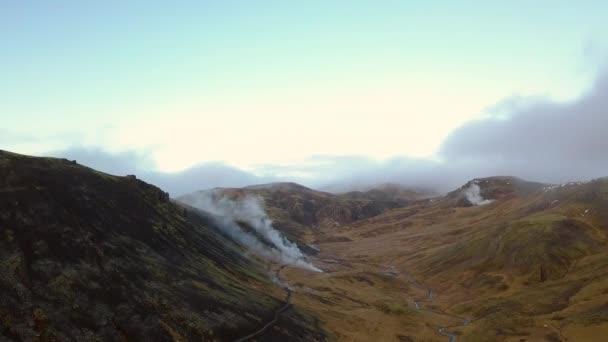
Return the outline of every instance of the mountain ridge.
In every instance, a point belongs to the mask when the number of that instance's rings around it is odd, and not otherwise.
[[[110,339],[163,340],[179,338],[190,340],[232,340],[247,330],[253,330],[281,304],[281,289],[274,284],[263,262],[247,256],[242,247],[225,237],[213,224],[195,211],[172,202],[167,193],[132,176],[118,177],[99,172],[64,159],[31,157],[0,151],[0,269],[3,276],[0,280],[0,335],[10,339],[51,341],[56,340]],[[276,324],[289,329],[269,329],[264,337],[270,340],[284,340],[287,336],[294,340],[324,339],[324,333],[316,325],[315,320],[296,309],[290,309]]]
[[[323,273],[287,266],[257,257],[218,225],[222,219],[180,198],[171,199],[166,192],[133,176],[119,177],[102,173],[65,159],[37,158],[0,151],[0,279],[0,336],[10,340],[53,340],[122,339],[224,341],[252,335],[267,341],[382,340],[442,340],[447,336],[461,341],[588,340],[608,329],[608,251],[608,178],[558,184],[531,182],[509,176],[474,178],[443,196],[415,198],[399,202],[402,189],[341,194],[324,193],[292,183],[265,184],[242,188],[215,189],[216,195],[229,199],[260,198],[273,225],[298,246]]]

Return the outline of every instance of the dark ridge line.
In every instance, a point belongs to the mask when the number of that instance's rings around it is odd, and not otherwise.
[[[251,339],[260,335],[277,322],[281,314],[285,312],[291,305],[292,290],[291,290],[288,285],[282,287],[286,293],[286,297],[282,306],[275,311],[273,319],[269,321],[256,331],[250,334],[240,338],[236,339],[235,342],[243,342]],[[276,276],[279,283],[284,283],[280,276],[280,272],[288,265],[282,265],[275,273]]]

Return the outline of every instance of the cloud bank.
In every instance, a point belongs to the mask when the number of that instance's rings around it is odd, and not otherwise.
[[[471,122],[452,133],[444,142],[440,153],[446,161],[462,165],[468,165],[474,170],[478,170],[486,175],[499,173],[516,175],[524,178],[554,182],[560,182],[586,179],[608,175],[608,84],[608,72],[599,77],[589,91],[577,100],[569,103],[558,103],[547,100],[534,100],[518,99],[506,101],[496,108],[500,112],[483,120]]]
[[[448,191],[458,187],[470,179],[498,175],[510,175],[536,181],[556,183],[591,179],[608,175],[608,73],[601,73],[586,93],[574,101],[562,103],[540,98],[510,98],[494,106],[484,118],[469,122],[452,132],[443,142],[435,160],[398,157],[380,161],[361,156],[316,156],[297,164],[285,165],[261,165],[251,171],[244,171],[219,162],[201,164],[181,172],[173,173],[154,172],[152,159],[149,154],[132,152],[108,153],[101,149],[73,148],[51,154],[77,160],[81,163],[106,172],[121,175],[135,173],[141,178],[157,185],[176,196],[197,190],[218,187],[235,187],[275,181],[294,181],[308,186],[337,192],[363,188],[386,182],[400,183],[412,187]]]
[[[257,176],[219,162],[213,162],[200,164],[180,172],[166,173],[154,171],[154,162],[150,153],[132,151],[110,152],[100,148],[74,147],[68,149],[51,152],[47,155],[75,160],[80,164],[111,174],[122,176],[135,173],[139,178],[156,185],[168,192],[175,197],[198,190],[209,189],[215,187],[239,187],[272,181],[273,178]]]

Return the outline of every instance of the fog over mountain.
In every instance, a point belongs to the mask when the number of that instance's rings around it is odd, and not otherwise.
[[[435,160],[398,157],[378,161],[364,156],[314,156],[301,163],[285,165],[264,164],[247,171],[219,162],[203,163],[179,172],[167,173],[154,171],[154,161],[149,153],[136,151],[108,152],[98,147],[74,147],[49,153],[54,156],[63,156],[88,166],[114,174],[136,174],[141,178],[158,185],[174,195],[180,195],[192,190],[219,187],[235,187],[275,181],[294,181],[308,186],[340,192],[390,182],[419,187],[426,187],[447,191],[471,178],[495,175],[513,175],[532,180],[555,183],[596,178],[608,175],[608,140],[605,135],[608,128],[608,72],[599,75],[589,90],[576,100],[561,103],[542,98],[509,98],[494,106],[483,118],[469,122],[452,132],[443,142]]]
[[[608,147],[606,132],[608,128],[608,73],[603,73],[596,80],[591,89],[574,102],[559,103],[548,100],[517,98],[505,101],[495,108],[495,115],[483,120],[471,122],[452,133],[444,142],[440,153],[447,161],[470,167],[483,173],[509,173],[528,178],[556,182],[605,176],[608,169],[608,157],[605,152]]]
[[[381,183],[394,182],[411,186],[435,188],[444,192],[471,178],[504,174],[540,181],[556,183],[577,180],[583,180],[605,176],[608,172],[608,141],[605,137],[608,124],[608,73],[601,73],[587,92],[574,101],[561,103],[541,98],[510,98],[498,104],[483,118],[469,122],[454,131],[444,140],[435,160],[398,157],[378,161],[364,156],[314,156],[301,163],[288,165],[264,164],[248,172],[220,162],[203,163],[179,172],[169,173],[155,171],[153,158],[147,152],[129,151],[112,153],[98,147],[85,147],[75,146],[66,150],[52,151],[50,155],[67,157],[85,165],[111,173],[120,175],[133,173],[146,180],[162,187],[174,195],[179,195],[195,189],[203,189],[215,187],[238,187],[252,184],[287,180],[333,191],[343,191],[370,186]]]

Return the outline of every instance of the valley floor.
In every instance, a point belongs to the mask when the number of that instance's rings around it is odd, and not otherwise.
[[[542,256],[526,257],[521,264],[519,258],[544,243],[543,238],[519,241],[525,250],[507,252],[510,229],[501,224],[506,204],[495,204],[491,211],[477,207],[440,209],[430,207],[397,209],[384,215],[352,224],[323,229],[313,242],[320,247],[320,252],[313,260],[325,273],[312,273],[294,268],[284,269],[283,274],[293,290],[293,304],[315,314],[333,339],[339,341],[600,341],[608,334],[608,256],[605,251],[603,230],[592,228],[598,243],[593,252],[586,250],[579,255],[559,255],[555,245],[548,246],[549,259],[536,268],[536,263]],[[554,273],[551,262],[558,262],[566,266],[558,273]]]

